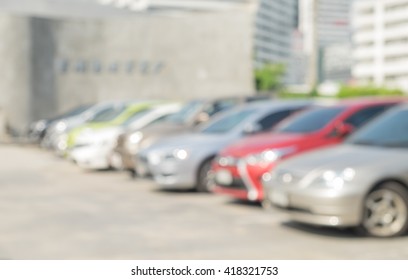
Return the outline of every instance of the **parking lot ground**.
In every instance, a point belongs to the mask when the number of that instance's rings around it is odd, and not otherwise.
[[[258,205],[235,201],[223,196],[190,192],[160,191],[153,182],[143,179],[131,179],[126,173],[110,171],[84,171],[68,161],[58,158],[47,152],[30,146],[1,145],[0,150],[0,259],[408,259],[408,237],[389,239],[361,238],[355,235],[352,231],[310,227],[289,222],[284,214],[275,210],[267,212]]]

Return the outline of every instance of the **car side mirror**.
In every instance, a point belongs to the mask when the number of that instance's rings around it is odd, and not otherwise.
[[[261,125],[257,123],[253,123],[246,126],[245,127],[243,130],[243,134],[246,135],[250,135],[258,133],[262,131],[262,129]]]
[[[342,123],[337,126],[336,125],[335,131],[335,135],[338,137],[343,138],[347,136],[352,133],[355,129],[354,126],[351,125],[346,123]]]
[[[196,118],[195,123],[197,125],[208,121],[210,118],[209,114],[205,112],[201,112],[201,114],[200,112]]]

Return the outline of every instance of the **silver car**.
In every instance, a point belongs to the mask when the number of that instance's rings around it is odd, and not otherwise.
[[[349,138],[343,145],[306,154],[286,161],[273,171],[263,175],[263,185],[267,194],[265,204],[271,203],[276,206],[287,210],[292,220],[310,224],[337,227],[354,227],[367,235],[379,237],[390,237],[405,234],[408,227],[408,105],[403,105],[379,117]]]
[[[161,123],[153,125],[136,132],[130,132],[122,136],[118,140],[118,144],[123,146],[126,142],[126,152],[129,156],[128,165],[125,167],[130,170],[132,175],[142,175],[135,170],[143,168],[136,166],[135,157],[141,150],[146,149],[164,137],[167,137],[171,135],[177,135],[193,131],[199,126],[207,122],[216,115],[241,104],[249,103],[264,100],[270,100],[269,96],[261,95],[256,95],[252,96],[238,96],[222,97],[206,99],[196,99],[191,101],[184,105],[182,109],[177,113],[171,116]]]
[[[248,105],[244,105],[230,110],[220,115],[201,128],[196,132],[188,133],[163,139],[145,150],[140,152],[137,157],[137,163],[138,173],[142,173],[148,171],[153,175],[154,179],[159,185],[169,188],[185,188],[183,189],[195,188],[199,191],[207,191],[210,186],[210,174],[211,162],[220,150],[235,141],[249,134],[268,130],[279,122],[293,113],[304,108],[312,102],[309,101],[267,101],[260,103],[256,102]]]

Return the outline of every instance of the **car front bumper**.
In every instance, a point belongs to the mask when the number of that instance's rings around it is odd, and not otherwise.
[[[76,164],[82,168],[89,169],[106,169],[110,167],[109,154],[110,156],[110,149],[104,147],[92,146],[88,146],[84,147],[80,147],[74,148],[69,151],[69,158],[73,160]]]
[[[264,203],[273,205],[286,211],[289,215],[291,220],[304,223],[324,226],[341,227],[358,226],[361,221],[364,195],[358,192],[356,186],[345,185],[341,190],[337,190],[328,188],[314,187],[301,188],[297,186],[293,186],[283,185],[277,182],[272,181],[263,184],[266,192]]]
[[[148,164],[148,169],[152,174],[155,182],[164,188],[175,189],[187,189],[192,188],[196,185],[197,181],[196,171],[197,169],[193,163],[187,160],[168,159],[164,159],[153,165],[149,159]]]
[[[214,188],[214,192],[226,194],[239,199],[253,201],[262,201],[264,195],[263,188],[261,184],[261,180],[262,176],[265,172],[269,171],[273,164],[270,164],[266,167],[257,165],[253,166],[248,165],[243,159],[237,161],[237,165],[222,167],[216,164],[213,167],[215,178],[216,187]],[[230,182],[222,180],[221,178],[227,175],[224,173],[230,174]]]

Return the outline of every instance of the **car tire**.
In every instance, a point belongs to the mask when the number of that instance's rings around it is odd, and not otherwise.
[[[202,163],[199,169],[197,179],[197,183],[196,190],[199,192],[210,192],[212,188],[213,183],[213,179],[211,175],[211,169],[212,159],[208,159]]]
[[[380,237],[394,237],[402,235],[406,233],[408,229],[408,190],[398,182],[390,181],[381,184],[381,185],[370,192],[365,198],[363,208],[364,206],[362,221],[361,225],[358,228],[358,232],[367,236]]]
[[[137,172],[133,169],[128,169],[129,174],[130,178],[134,179],[138,177],[138,176]]]

